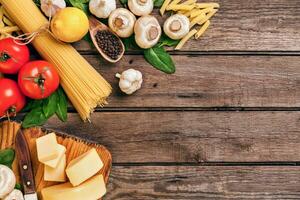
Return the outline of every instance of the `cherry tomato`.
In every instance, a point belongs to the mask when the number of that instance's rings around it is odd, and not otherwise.
[[[16,74],[24,64],[28,62],[29,60],[30,55],[28,47],[26,45],[22,45],[15,43],[15,41],[11,38],[8,38],[0,40],[0,72],[4,73],[5,74]]]
[[[11,116],[16,115],[16,113],[20,111],[25,105],[26,101],[25,97],[21,92],[16,82],[12,80],[6,78],[2,78],[1,80],[0,78],[0,118],[6,116]]]
[[[59,77],[57,72],[54,67],[50,63],[45,61],[39,60],[40,61],[35,61],[29,62],[23,66],[19,72],[18,79],[18,83],[21,90],[24,95],[29,97],[33,99],[43,99],[48,97],[49,96],[58,88],[59,84]]]

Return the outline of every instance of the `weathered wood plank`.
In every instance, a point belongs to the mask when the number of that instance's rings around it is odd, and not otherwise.
[[[112,172],[108,192],[105,199],[131,200],[132,199],[136,200],[167,199],[188,200],[211,199],[293,199],[299,199],[300,193],[300,167],[193,167],[189,166],[175,167],[142,166],[134,167],[126,167],[114,166]]]
[[[114,163],[145,162],[256,162],[283,161],[292,162],[300,160],[300,112],[262,112],[257,112],[98,112],[93,114],[92,123],[82,123],[77,114],[69,114],[69,118],[67,123],[61,123],[58,119],[54,118],[50,119],[46,127],[59,129],[68,133],[96,141],[105,146],[111,151]]]
[[[119,63],[113,65],[103,62],[98,56],[86,55],[85,58],[112,84],[114,91],[109,100],[109,104],[105,107],[229,107],[300,107],[300,71],[299,69],[300,57],[292,56],[286,56],[282,57],[274,56],[185,56],[183,55],[173,56],[178,71],[172,75],[165,74],[155,69],[146,62],[142,56],[132,55],[125,56]],[[135,94],[129,97],[121,93],[118,87],[118,79],[115,78],[115,74],[129,68],[134,68],[141,71],[144,75],[144,81],[142,89]]]
[[[211,21],[211,26],[202,38],[197,41],[191,41],[181,50],[192,51],[300,51],[300,36],[299,32],[300,28],[300,5],[299,0],[267,0],[263,1],[257,0],[248,1],[242,0],[217,0],[222,5],[219,11]],[[79,50],[92,50],[87,42],[82,42],[75,45]],[[154,13],[158,16],[157,12]]]

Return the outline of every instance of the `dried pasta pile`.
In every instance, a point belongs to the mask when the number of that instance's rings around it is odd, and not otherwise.
[[[96,106],[102,106],[106,104],[106,100],[111,92],[111,87],[107,81],[69,44],[64,44],[59,42],[52,37],[50,33],[46,32],[42,32],[32,42],[35,48],[43,58],[53,64],[58,72],[61,80],[60,82],[68,97],[84,121],[89,120],[91,114]],[[48,22],[36,5],[34,4],[32,0],[0,0],[4,8],[24,33],[33,33],[45,26]]]
[[[183,2],[180,1],[182,0],[165,0],[160,10],[161,15],[164,15],[165,11],[173,11],[173,12],[182,14],[188,17],[190,21],[190,31],[179,43],[176,47],[177,50],[181,49],[186,42],[192,37],[194,36],[196,40],[197,39],[200,38],[210,25],[210,20],[213,15],[217,12],[219,7],[220,7],[218,3],[197,3],[197,0],[187,0]],[[198,26],[201,28],[196,28],[194,27]]]
[[[15,32],[16,32],[20,31],[19,27],[15,25],[15,24],[11,18],[10,18],[8,14],[4,9],[2,5],[0,3],[0,39],[3,39],[7,37]]]

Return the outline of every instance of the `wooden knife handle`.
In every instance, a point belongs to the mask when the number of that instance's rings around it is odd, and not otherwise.
[[[20,173],[22,182],[24,189],[25,194],[28,194],[35,193],[35,186],[34,179],[33,170],[31,162],[30,153],[26,139],[22,131],[20,130],[19,130],[16,137],[16,149],[19,166]]]

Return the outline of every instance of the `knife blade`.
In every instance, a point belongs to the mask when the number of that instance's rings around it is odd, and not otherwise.
[[[16,139],[16,151],[19,165],[19,169],[21,177],[22,184],[24,189],[24,194],[25,192],[24,199],[27,200],[38,200],[37,195],[35,190],[35,186],[33,170],[31,162],[30,153],[29,148],[24,134],[21,129],[17,132]]]

